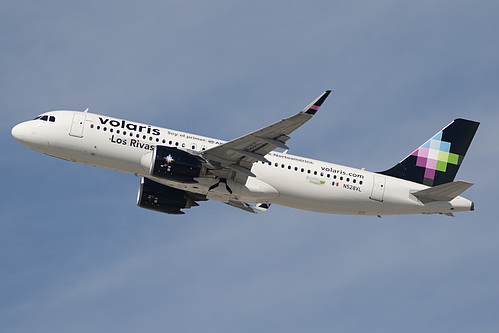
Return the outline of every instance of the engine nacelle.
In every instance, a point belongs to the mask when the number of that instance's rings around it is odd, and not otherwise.
[[[191,197],[187,196],[185,191],[176,189],[160,184],[146,178],[142,177],[138,191],[137,204],[139,207],[161,212],[171,214],[185,214],[179,209],[186,208],[190,208],[198,205]]]
[[[194,178],[200,176],[203,168],[198,158],[184,151],[172,147],[160,146],[156,146],[152,154],[152,160],[149,167],[149,174],[156,177],[161,178],[180,181],[192,180]]]

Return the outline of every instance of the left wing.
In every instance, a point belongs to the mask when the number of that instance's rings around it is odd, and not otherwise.
[[[256,176],[251,171],[252,164],[257,161],[268,162],[265,157],[268,153],[276,148],[289,149],[284,143],[291,137],[287,136],[312,118],[328,96],[331,91],[327,90],[296,115],[282,120],[266,127],[238,138],[216,147],[207,150],[202,153],[202,157],[210,164],[209,167],[214,173],[220,177],[233,179],[238,182],[244,184],[248,176],[252,177]]]

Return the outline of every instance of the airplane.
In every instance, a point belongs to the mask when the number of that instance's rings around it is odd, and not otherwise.
[[[313,117],[332,91],[328,89],[297,114],[230,141],[226,141],[160,127],[83,111],[50,111],[12,127],[12,136],[24,146],[47,155],[79,163],[136,175],[141,178],[137,198],[137,206],[155,211],[170,214],[185,214],[183,210],[198,206],[201,201],[215,200],[252,213],[266,211],[273,204],[321,213],[374,216],[412,214],[440,214],[451,216],[456,212],[473,211],[475,203],[459,195],[473,185],[471,182],[454,180],[463,159],[479,126],[478,122],[457,118],[393,167],[382,172],[373,172],[288,154],[289,135]]]

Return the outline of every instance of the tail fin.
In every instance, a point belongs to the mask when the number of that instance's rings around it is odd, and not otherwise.
[[[474,121],[462,119],[455,119],[455,120],[425,143],[402,161],[390,169],[379,173],[431,186],[435,186],[451,182],[453,181],[475,134],[480,123]]]

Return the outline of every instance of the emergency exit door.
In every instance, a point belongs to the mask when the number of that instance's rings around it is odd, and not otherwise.
[[[378,175],[374,175],[374,178],[372,190],[371,194],[370,199],[382,202],[383,200],[385,188],[385,177]]]

